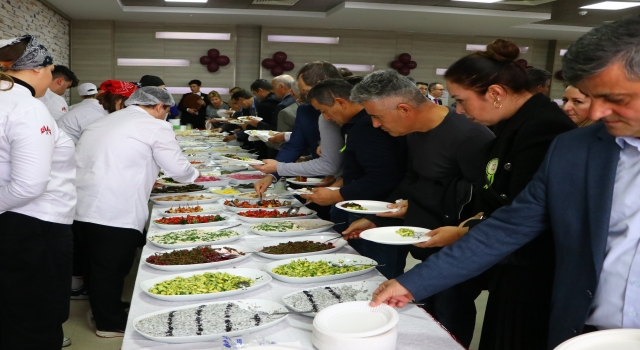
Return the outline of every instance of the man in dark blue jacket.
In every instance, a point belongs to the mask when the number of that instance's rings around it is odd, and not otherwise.
[[[384,131],[373,126],[371,118],[361,105],[350,101],[352,85],[341,79],[328,79],[319,83],[309,92],[308,99],[315,108],[321,112],[324,118],[341,126],[341,132],[345,140],[343,167],[343,186],[338,190],[323,188],[314,188],[312,194],[301,196],[309,201],[324,206],[352,200],[385,200],[405,176],[407,160],[406,137],[393,137]],[[377,269],[387,277],[394,277],[396,261],[395,246],[389,246],[363,240],[351,240],[349,244],[361,254],[386,265]],[[344,213],[344,210],[332,213],[332,221],[342,220],[335,216]],[[355,217],[346,220],[352,221]]]
[[[491,218],[475,226],[460,239],[398,278],[384,283],[374,293],[373,307],[382,302],[401,307],[414,298],[421,299],[481,273],[546,230],[553,230],[556,253],[556,260],[548,343],[549,350],[573,336],[596,330],[619,328],[640,328],[640,216],[640,68],[638,64],[640,48],[640,15],[636,15],[592,29],[569,48],[563,59],[563,77],[591,99],[590,118],[603,122],[560,135],[551,145],[544,161],[534,178],[513,203],[494,212]]]

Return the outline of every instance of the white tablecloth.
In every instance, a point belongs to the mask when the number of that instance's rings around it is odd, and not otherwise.
[[[137,317],[152,312],[181,305],[194,304],[198,302],[167,302],[150,297],[143,293],[139,287],[141,281],[165,275],[176,274],[147,267],[141,259],[132,300],[122,350],[146,349],[163,350],[182,350],[219,349],[222,345],[221,341],[201,343],[175,344],[159,343],[145,338],[134,330],[132,322]],[[427,313],[416,306],[408,306],[399,310],[398,336],[397,349],[406,350],[425,350],[429,349],[448,350],[458,350],[464,348]],[[304,349],[315,349],[311,343],[312,318],[300,315],[292,314],[284,321],[272,327],[242,337],[244,341],[262,339],[279,343],[297,343]],[[330,284],[373,279],[384,282],[384,278],[376,269],[364,275],[328,282],[312,284],[289,284],[274,279],[265,287],[249,292],[227,298],[210,299],[213,301],[236,300],[249,298],[270,300],[282,303],[281,296],[305,288],[310,288]],[[281,237],[277,238],[265,237],[248,233],[249,223],[232,229],[247,234],[230,244],[258,247],[286,238]],[[261,269],[264,264],[274,260],[253,255],[234,265],[227,265],[222,268],[240,267]],[[142,256],[163,250],[149,243],[143,249]],[[348,245],[335,253],[357,253]],[[225,212],[232,222],[239,222],[236,215],[229,212]],[[149,234],[161,231],[157,226],[151,224]],[[153,220],[160,216],[156,206],[151,215]]]

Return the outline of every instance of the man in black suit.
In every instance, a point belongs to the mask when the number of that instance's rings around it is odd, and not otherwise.
[[[206,112],[206,107],[211,103],[205,94],[199,91],[202,84],[200,80],[192,80],[188,83],[192,93],[184,94],[179,103],[178,108],[181,113],[181,125],[191,124],[194,128],[203,129],[205,128]],[[188,108],[183,103],[186,97],[195,94],[199,95],[201,99],[198,103],[200,106],[200,109]]]
[[[441,99],[445,91],[445,89],[443,85],[437,82],[435,82],[428,85],[428,93],[427,98],[436,104],[440,105],[444,104],[443,103]]]
[[[385,282],[375,291],[372,306],[384,302],[392,306],[403,307],[412,299],[421,299],[479,274],[547,230],[552,230],[556,252],[556,259],[548,342],[549,350],[573,336],[597,330],[624,328],[640,328],[640,280],[640,197],[640,68],[638,64],[640,48],[640,15],[635,15],[593,29],[571,46],[563,58],[563,74],[566,81],[591,98],[590,118],[602,122],[560,135],[551,145],[544,161],[533,179],[513,203],[495,211],[491,217],[473,228],[455,243],[445,248],[397,279]],[[431,239],[439,239],[439,232]]]

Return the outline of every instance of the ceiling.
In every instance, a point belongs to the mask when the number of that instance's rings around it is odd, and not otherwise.
[[[640,7],[617,11],[591,10],[584,16],[577,13],[580,6],[596,3],[602,0],[507,0],[502,3],[486,4],[444,0],[299,0],[294,6],[254,5],[252,0],[210,0],[205,4],[167,3],[163,0],[46,0],[73,20],[107,20],[141,22],[184,23],[211,23],[220,24],[359,29],[467,35],[505,36],[544,39],[574,40],[594,26],[632,14],[640,13]]]

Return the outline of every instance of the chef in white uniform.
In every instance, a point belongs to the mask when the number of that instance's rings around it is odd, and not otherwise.
[[[32,36],[26,36],[0,41],[0,80],[0,190],[0,255],[3,261],[0,266],[0,349],[28,349],[59,350],[63,339],[62,325],[69,316],[69,286],[71,282],[72,234],[71,229],[76,201],[74,148],[72,140],[64,133],[60,131],[44,104],[35,97],[43,96],[50,83],[53,60],[47,49]],[[71,345],[68,337],[65,345]]]
[[[124,104],[129,107],[113,113],[90,124],[83,132],[76,150],[78,202],[73,230],[79,229],[89,258],[90,279],[89,288],[90,302],[97,329],[96,334],[102,337],[123,337],[127,319],[121,300],[124,279],[132,267],[136,249],[144,239],[142,233],[149,214],[148,203],[151,191],[160,169],[175,180],[186,183],[192,182],[199,176],[198,172],[183,155],[172,128],[164,119],[169,109],[175,103],[169,92],[159,87],[144,87],[135,91]]]
[[[83,101],[73,106],[74,108],[65,114],[59,119],[57,121],[58,126],[70,136],[74,143],[77,143],[83,131],[92,123],[98,119],[108,114],[100,102],[96,98],[97,88],[94,84],[88,83],[78,85],[78,92],[84,98]]]
[[[68,112],[69,108],[65,99],[63,96],[68,88],[78,86],[78,80],[74,73],[68,68],[62,65],[56,65],[52,73],[53,78],[44,96],[39,98],[45,105],[53,117],[56,121],[64,114]]]
[[[79,106],[83,104],[87,99],[95,99],[98,92],[97,86],[91,83],[85,83],[78,85],[77,89],[80,97],[81,97],[82,101],[73,105],[69,106],[69,111],[73,110],[74,108]]]

